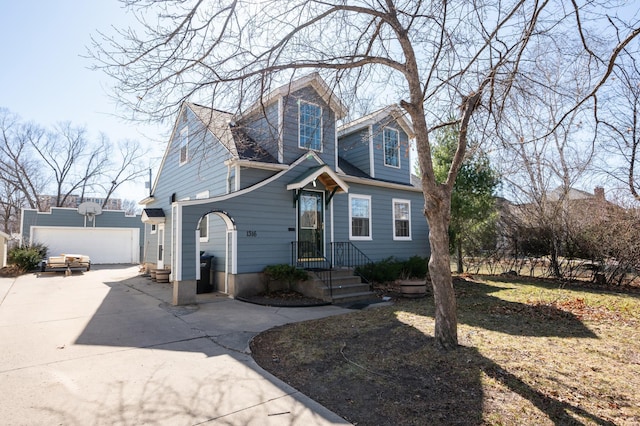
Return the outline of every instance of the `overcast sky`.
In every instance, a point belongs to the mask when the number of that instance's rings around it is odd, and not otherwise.
[[[111,24],[120,27],[125,26],[133,19],[116,0],[0,0],[0,105],[19,115],[25,121],[31,121],[47,127],[62,121],[69,121],[76,125],[85,126],[93,138],[104,132],[113,143],[123,139],[135,139],[152,148],[156,165],[162,154],[171,123],[155,126],[145,126],[118,118],[127,112],[117,110],[114,101],[109,98],[109,88],[113,83],[103,72],[89,70],[93,62],[83,57],[91,41],[90,37],[98,30],[109,32]],[[144,181],[140,181],[117,194],[121,198],[141,199],[149,191],[144,189]]]

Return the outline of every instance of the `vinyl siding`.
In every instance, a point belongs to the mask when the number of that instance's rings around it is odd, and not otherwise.
[[[240,189],[244,189],[249,187],[266,179],[274,175],[276,172],[268,170],[259,169],[251,168],[242,168],[240,175]]]
[[[284,97],[283,103],[284,109],[284,127],[283,131],[284,151],[284,162],[290,164],[303,155],[309,150],[299,147],[298,106],[298,101],[303,101],[318,105],[322,108],[322,152],[317,151],[318,156],[328,165],[335,170],[335,141],[336,135],[335,114],[316,92],[311,87],[306,87],[289,95]]]
[[[189,108],[185,108],[183,114],[178,120],[173,138],[169,143],[164,161],[153,194],[155,201],[145,207],[150,208],[163,208],[166,218],[164,245],[164,265],[170,265],[172,261],[171,256],[172,229],[170,225],[172,221],[171,200],[195,199],[197,194],[209,190],[210,197],[227,193],[227,166],[223,163],[231,157],[230,153],[210,132],[205,130],[202,123]],[[189,139],[188,161],[180,166],[179,162],[180,151],[179,140],[181,132],[185,127],[188,129]],[[157,259],[157,235],[148,235],[149,242],[145,260],[154,263]]]
[[[278,126],[279,112],[278,103],[272,103],[265,108],[262,114],[254,114],[244,119],[239,124],[250,137],[259,144],[276,159],[278,158],[278,151],[279,131]]]
[[[296,240],[297,210],[293,198],[293,192],[285,190],[287,183],[317,163],[309,161],[287,173],[281,178],[243,196],[198,206],[184,206],[183,215],[185,226],[184,235],[185,259],[191,254],[195,255],[195,241],[192,237],[197,221],[201,214],[212,209],[219,209],[227,212],[236,224],[238,257],[237,261],[238,273],[261,272],[266,265],[291,262],[291,242]],[[398,258],[408,258],[415,255],[426,256],[428,252],[428,228],[420,209],[424,203],[420,192],[383,188],[354,184],[350,186],[350,193],[372,195],[373,240],[353,243],[373,260],[380,260],[393,255]],[[393,236],[393,221],[392,202],[394,198],[411,200],[411,227],[412,241],[394,241]],[[333,197],[335,228],[335,241],[349,241],[348,194],[337,194]],[[217,267],[222,268],[224,260],[224,241],[226,229],[220,222],[220,226],[212,227],[206,251],[217,256]],[[324,240],[328,251],[332,228],[330,206],[325,206]],[[190,279],[186,274],[194,273],[189,265],[189,261],[185,260],[183,279]]]
[[[350,184],[349,194],[367,195],[371,196],[372,240],[354,241],[351,242],[375,262],[393,256],[399,259],[405,259],[415,255],[425,256],[429,253],[428,228],[425,217],[422,213],[424,202],[421,192],[399,190],[356,184]],[[405,199],[411,201],[411,237],[411,241],[393,240],[393,216],[392,199]],[[334,232],[336,241],[349,241],[349,199],[347,195],[334,196],[334,215],[335,227]]]
[[[408,138],[407,134],[398,126],[394,123],[386,126],[374,125],[372,130],[375,174],[376,179],[409,184],[411,172],[411,164],[409,151]],[[400,168],[386,166],[384,163],[384,138],[383,140],[384,127],[389,127],[399,130],[399,156]]]
[[[339,148],[338,155],[357,167],[364,172],[371,176],[370,150],[369,147],[369,134],[368,129],[364,129],[357,132],[341,137],[338,144]]]
[[[209,190],[210,196],[224,194],[227,190],[227,166],[223,163],[230,158],[230,154],[209,131],[205,131],[201,121],[186,107],[186,121],[180,120],[175,132],[174,137],[170,142],[164,162],[153,194],[158,202],[147,207],[154,208],[162,207],[166,209],[170,203],[171,196],[175,193],[175,200],[189,198],[194,199],[197,193]],[[180,133],[185,126],[188,130],[189,138],[189,147],[188,160],[184,165],[179,164],[180,149],[179,144]]]

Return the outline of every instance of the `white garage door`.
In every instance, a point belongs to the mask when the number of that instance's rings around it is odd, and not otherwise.
[[[48,247],[50,256],[68,253],[89,255],[92,263],[97,264],[130,264],[139,263],[140,258],[139,251],[139,228],[88,228],[66,227],[45,227],[35,226],[30,229],[32,242],[43,243]]]

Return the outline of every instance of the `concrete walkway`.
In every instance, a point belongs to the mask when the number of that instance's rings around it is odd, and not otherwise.
[[[209,424],[236,425],[324,425],[349,424],[343,419],[261,369],[249,355],[248,343],[253,336],[274,326],[349,312],[336,306],[305,308],[271,308],[244,303],[216,294],[198,295],[198,306],[171,307],[171,285],[152,282],[138,275],[138,267],[97,267],[86,273],[75,273],[68,278],[61,273],[29,274],[16,279],[0,277],[0,417],[2,425],[186,425]]]

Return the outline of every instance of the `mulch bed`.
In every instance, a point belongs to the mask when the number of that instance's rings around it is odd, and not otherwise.
[[[12,265],[13,266],[9,266],[1,268],[0,269],[0,277],[10,277],[10,278],[19,276],[23,274],[25,272],[21,270],[21,269],[17,267]]]
[[[320,299],[309,297],[297,292],[291,291],[276,291],[269,293],[263,293],[256,295],[250,296],[236,297],[236,299],[246,302],[267,306],[286,307],[305,307],[329,305],[331,303]]]

